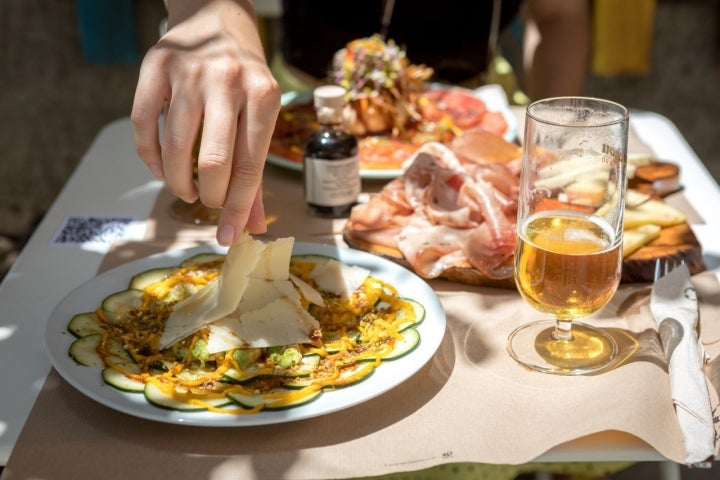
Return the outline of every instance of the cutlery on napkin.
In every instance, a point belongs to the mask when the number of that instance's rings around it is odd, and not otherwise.
[[[702,368],[705,356],[697,334],[698,310],[696,290],[692,283],[687,265],[682,264],[655,282],[652,288],[650,307],[667,359],[671,393],[686,449],[686,463],[691,466],[704,466],[714,455],[714,441],[715,433],[708,389]]]

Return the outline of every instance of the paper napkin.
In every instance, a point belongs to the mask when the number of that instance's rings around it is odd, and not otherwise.
[[[700,467],[714,456],[714,429],[708,389],[702,369],[704,361],[704,351],[697,335],[698,311],[697,297],[687,266],[683,264],[660,279],[653,285],[650,304],[651,312],[656,324],[667,359],[671,393],[686,448],[686,464]]]

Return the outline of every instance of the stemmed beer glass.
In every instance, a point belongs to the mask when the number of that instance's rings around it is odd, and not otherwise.
[[[509,354],[522,365],[541,372],[568,375],[586,374],[606,367],[614,359],[618,348],[614,339],[605,331],[576,320],[590,315],[602,308],[611,298],[619,285],[622,263],[622,241],[629,114],[626,108],[616,103],[600,99],[579,97],[564,97],[540,100],[528,106],[526,115],[523,160],[518,210],[514,272],[517,287],[526,303],[551,318],[523,325],[510,334],[507,344]]]

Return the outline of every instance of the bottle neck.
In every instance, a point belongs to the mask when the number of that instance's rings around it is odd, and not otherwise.
[[[317,116],[319,124],[325,125],[338,126],[342,124],[342,110],[324,107],[317,110]]]

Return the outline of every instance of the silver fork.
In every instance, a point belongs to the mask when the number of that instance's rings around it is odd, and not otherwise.
[[[685,258],[678,259],[674,257],[665,257],[663,258],[658,258],[655,263],[655,267],[653,280],[658,281],[662,276],[666,275],[679,266],[685,264]]]
[[[658,323],[658,331],[663,349],[668,357],[670,357],[682,338],[683,334],[683,329],[681,324],[674,318],[666,318]],[[685,264],[684,257],[680,261],[673,257],[665,257],[664,259],[658,258],[655,265],[654,280],[656,282],[679,266]]]

